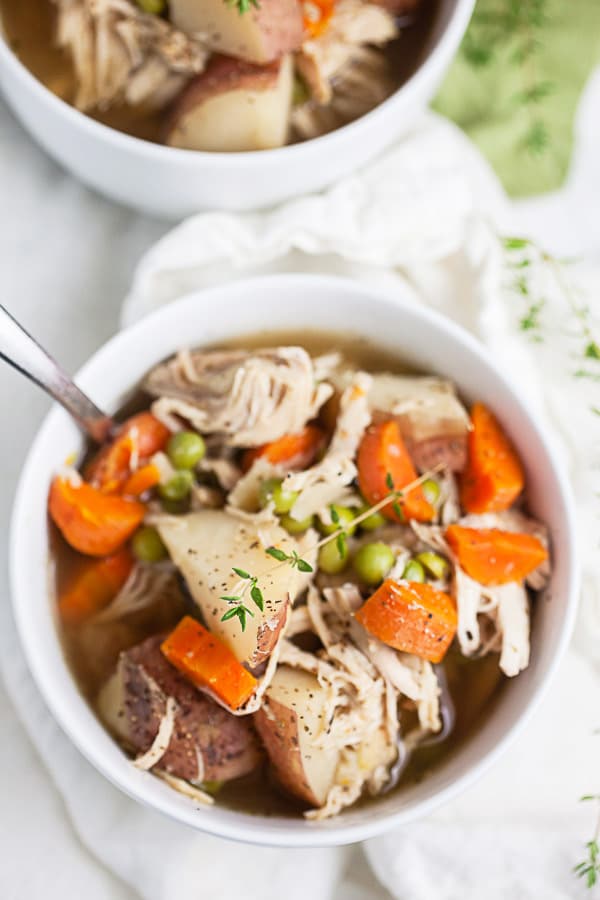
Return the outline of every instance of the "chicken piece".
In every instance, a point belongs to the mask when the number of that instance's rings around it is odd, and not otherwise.
[[[183,516],[157,516],[155,523],[172,559],[185,579],[190,592],[201,611],[207,627],[229,647],[239,661],[254,669],[265,661],[275,646],[286,623],[290,605],[304,586],[304,576],[297,569],[280,565],[264,551],[273,544],[290,555],[294,550],[302,556],[303,544],[286,533],[276,521],[254,522],[250,516],[247,520],[220,510],[204,510]],[[237,618],[221,621],[231,605],[222,597],[237,596],[246,585],[234,571],[232,567],[241,568],[257,578],[264,600],[264,610],[260,611],[247,594],[245,602],[252,612],[243,631]],[[314,551],[306,557],[310,565],[314,563]]]
[[[299,431],[313,417],[334,390],[327,382],[315,383],[313,363],[307,352],[299,347],[280,347],[249,352],[241,351],[184,351],[153,369],[145,380],[144,387],[152,395],[160,398],[152,407],[155,416],[176,428],[180,419],[188,420],[199,432],[222,434],[229,446],[255,447]]]
[[[296,66],[310,90],[312,98],[322,104],[328,104],[332,98],[332,81],[353,59],[357,52],[366,45],[381,46],[396,37],[398,33],[394,17],[386,10],[372,3],[366,3],[361,0],[340,0],[336,3],[333,15],[326,28],[319,36],[305,40],[296,58]]]
[[[201,35],[211,50],[226,54],[251,63],[260,64],[271,62],[300,46],[304,34],[302,10],[299,0],[260,0],[241,15],[235,3],[229,3],[224,0],[170,0],[170,17],[175,26],[191,36]]]
[[[381,49],[369,46],[355,46],[351,59],[335,76],[331,85],[331,98],[325,106],[310,100],[294,107],[291,116],[292,137],[299,140],[309,140],[337,129],[369,112],[381,103],[397,89],[397,82],[388,59]]]
[[[460,566],[445,539],[443,529],[438,526],[411,522],[411,526],[424,545],[444,554],[453,563],[453,594],[457,603],[458,619],[457,638],[462,654],[468,657],[475,655],[483,656],[490,652],[500,652],[500,669],[509,677],[515,676],[528,666],[530,651],[530,630],[529,599],[525,585],[517,581],[498,586],[485,586],[472,579]],[[461,523],[474,517],[466,517]]]
[[[157,766],[161,770],[190,782],[225,781],[240,777],[253,770],[260,763],[261,755],[256,737],[248,719],[233,716],[194,687],[167,662],[160,650],[163,635],[157,635],[120,654],[117,669],[101,690],[98,699],[98,709],[102,719],[114,734],[129,747],[141,754],[153,754],[143,767]],[[169,711],[174,714],[161,746],[156,747],[156,739]]]
[[[375,414],[380,413],[394,416],[398,421],[402,435],[417,469],[424,472],[442,462],[452,471],[461,471],[466,464],[469,416],[457,397],[453,384],[445,379],[435,377],[401,376],[386,374],[375,374],[368,399]]]
[[[292,98],[293,78],[291,57],[287,55],[268,65],[259,66],[229,57],[213,56],[206,70],[191,81],[177,100],[172,110],[166,130],[166,141],[168,145],[184,149],[221,152],[250,151],[280,147],[287,142]],[[225,9],[229,9],[222,0],[216,0]]]
[[[368,395],[371,385],[371,376],[363,372],[357,372],[341,397],[340,409],[334,434],[326,454],[320,462],[308,469],[301,472],[288,474],[283,482],[286,490],[299,492],[299,496],[290,512],[291,517],[301,521],[325,508],[330,504],[337,501],[358,474],[354,461],[361,438],[370,421],[370,414],[368,406]]]
[[[190,78],[203,70],[209,54],[204,44],[185,35],[159,16],[144,13],[137,4],[128,0],[54,0],[58,8],[57,41],[72,57],[77,83],[77,91],[74,101],[76,107],[84,111],[107,108],[123,101],[131,105],[145,104],[149,109],[160,109],[172,100]]]

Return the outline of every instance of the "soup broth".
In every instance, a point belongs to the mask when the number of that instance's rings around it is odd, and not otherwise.
[[[101,686],[116,664],[120,652],[159,632],[170,630],[193,605],[180,579],[175,577],[170,583],[167,591],[154,606],[116,621],[60,629],[66,657],[81,692],[92,706]],[[467,659],[452,648],[442,664],[454,718],[453,727],[442,740],[433,735],[431,742],[417,748],[393,790],[402,790],[403,786],[423,781],[432,770],[460,748],[493,711],[495,701],[506,679],[499,670],[497,653],[478,659]],[[250,335],[219,345],[219,349],[253,349],[295,344],[304,346],[313,356],[337,350],[350,362],[371,372],[389,371],[399,374],[407,371],[401,361],[357,335],[342,333],[331,334],[304,331],[300,332],[273,332]],[[269,774],[270,766],[266,765],[247,776],[225,783],[218,793],[218,803],[229,808],[261,815],[297,815],[302,808],[297,801],[286,796],[272,784]],[[52,529],[52,545],[58,591],[70,577],[78,559],[58,532]],[[139,392],[116,417],[120,420],[149,405],[149,398]],[[375,803],[377,798],[360,800],[362,804]],[[407,725],[415,713],[407,712],[405,717]]]

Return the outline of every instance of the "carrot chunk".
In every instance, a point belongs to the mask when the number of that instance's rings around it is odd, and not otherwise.
[[[427,583],[396,581],[387,579],[356,613],[356,619],[375,637],[397,650],[416,655],[433,663],[439,663],[445,655],[457,631],[457,613],[455,603],[450,596]]]
[[[395,419],[369,426],[362,439],[357,456],[359,486],[363,496],[369,504],[374,505],[390,493],[390,484],[398,491],[415,480],[418,476]],[[421,485],[417,485],[408,491],[398,502],[385,507],[382,512],[387,518],[397,522],[406,519],[415,519],[419,521],[430,521],[434,518],[435,510],[425,497]]]
[[[288,468],[301,470],[311,465],[317,457],[325,442],[325,437],[323,431],[315,425],[307,425],[299,433],[286,435],[279,439],[256,448],[249,449],[244,454],[242,464],[243,471],[247,471],[257,458],[263,458],[274,464],[285,464]]]
[[[100,450],[85,469],[85,478],[106,493],[118,493],[131,474],[133,461],[138,460],[135,468],[146,461],[155,453],[164,448],[170,435],[169,430],[149,412],[143,412],[129,418],[121,427],[115,439]]]
[[[169,662],[174,666],[192,683],[200,689],[207,689],[232,709],[237,709],[252,695],[258,683],[256,679],[236,658],[226,645],[194,619],[186,615],[161,645],[161,650]]]
[[[126,496],[138,497],[159,484],[161,477],[161,473],[157,466],[150,463],[138,469],[129,476],[123,485],[121,493]]]
[[[106,494],[86,483],[75,485],[65,478],[56,477],[52,483],[49,496],[49,514],[70,546],[84,554],[92,556],[105,556],[111,554],[121,547],[137,528],[145,516],[145,506],[141,503],[116,496]]]
[[[492,413],[482,404],[475,404],[471,411],[471,428],[468,441],[468,459],[467,466],[460,480],[460,497],[463,508],[468,512],[477,513],[502,511],[510,507],[524,487],[524,473],[520,460],[509,439]]]
[[[460,565],[469,576],[481,584],[490,586],[504,584],[508,582],[521,581],[548,558],[548,552],[540,540],[532,535],[505,531],[497,529],[475,529],[452,524],[446,531],[446,538]]]
[[[108,605],[127,581],[134,564],[133,558],[129,550],[124,548],[115,554],[99,559],[81,559],[66,586],[59,593],[58,602],[59,614],[66,625],[79,625]]]

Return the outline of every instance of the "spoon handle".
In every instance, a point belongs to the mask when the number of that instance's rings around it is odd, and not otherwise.
[[[17,321],[4,307],[0,304],[0,357],[42,388],[64,407],[95,442],[102,443],[113,429],[113,420],[100,410],[75,384],[59,365]]]

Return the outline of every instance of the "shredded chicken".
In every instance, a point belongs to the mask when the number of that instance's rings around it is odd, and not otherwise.
[[[328,103],[323,104],[311,99],[293,108],[291,116],[292,136],[297,140],[309,140],[335,130],[371,111],[388,97],[396,90],[397,84],[387,58],[381,49],[357,45],[351,59],[336,75],[331,84],[331,96]]]
[[[167,561],[157,565],[147,566],[140,564],[136,564],[124,585],[109,605],[96,614],[93,620],[94,624],[105,624],[116,621],[150,607],[167,594],[172,595],[179,594],[176,571],[175,567]]]
[[[393,16],[386,10],[379,6],[358,0],[339,0],[328,26],[320,36],[305,41],[297,55],[296,62],[297,68],[307,84],[314,99],[324,105],[332,100],[332,80],[358,56],[365,45],[383,45],[398,35],[397,27]]]
[[[241,351],[182,351],[170,361],[155,368],[146,379],[145,387],[153,395],[160,398],[152,405],[153,413],[169,427],[178,426],[178,419],[188,420],[201,433],[221,433],[230,446],[256,447],[291,433],[297,433],[317,412],[334,390],[325,382],[316,383],[312,360],[306,351],[298,347],[281,347],[248,353]]]
[[[158,16],[144,13],[137,4],[128,0],[54,0],[58,8],[57,42],[71,54],[77,80],[76,107],[82,110],[103,109],[122,101],[132,105],[146,104],[149,108],[163,108],[182,88],[188,79],[204,70],[209,52],[198,39],[192,39]]]
[[[148,770],[154,767],[162,758],[167,751],[175,726],[175,717],[177,709],[177,703],[172,697],[168,697],[166,703],[165,713],[161,719],[157,733],[152,744],[146,752],[134,760],[134,764],[138,769]]]
[[[214,805],[214,799],[211,795],[191,783],[160,769],[155,769],[153,773],[172,788],[188,798],[207,805]]]
[[[370,376],[363,372],[358,372],[342,395],[339,414],[334,434],[326,454],[320,462],[304,471],[287,475],[284,484],[287,490],[299,492],[299,497],[289,513],[292,517],[301,521],[337,500],[342,492],[356,478],[357,470],[354,461],[361,438],[370,421],[370,414],[367,401],[367,397],[371,381]]]
[[[525,586],[518,581],[499,586],[484,586],[475,581],[462,569],[445,540],[442,529],[438,526],[425,525],[412,521],[411,526],[423,543],[443,553],[452,563],[454,571],[454,595],[456,599],[458,612],[458,622],[457,637],[464,656],[483,655],[492,651],[500,651],[500,669],[508,676],[514,676],[528,666],[530,646],[529,602]],[[487,526],[481,521],[484,517],[466,517],[459,522],[474,525],[473,518],[477,519],[480,527],[507,527],[508,518],[501,515],[487,520]],[[523,525],[523,519],[512,519],[513,525]]]

